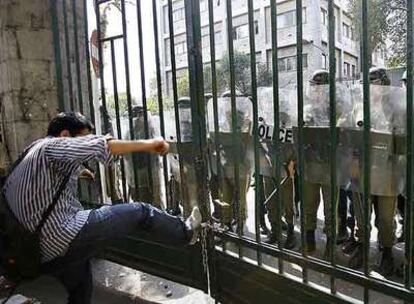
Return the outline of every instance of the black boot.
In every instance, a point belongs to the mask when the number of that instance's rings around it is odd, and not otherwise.
[[[382,254],[380,262],[376,267],[376,270],[382,275],[386,277],[391,276],[393,275],[394,271],[394,262],[392,254],[392,248],[388,247],[384,247],[382,251]]]
[[[306,240],[307,254],[309,254],[315,251],[316,249],[315,232],[314,230],[309,230],[307,231],[306,232]]]
[[[294,225],[292,224],[288,224],[287,231],[287,237],[284,244],[284,248],[289,250],[294,248],[296,245],[296,240],[294,232]]]
[[[278,241],[278,237],[276,232],[277,230],[277,228],[275,224],[271,224],[271,230],[269,232],[267,240],[266,239],[265,243],[272,244],[276,243]]]
[[[341,223],[341,225],[339,227],[337,238],[336,244],[343,244],[348,238],[348,232],[347,227],[345,222],[343,223]]]
[[[363,265],[363,244],[359,242],[357,242],[356,247],[350,258],[349,263],[349,268],[354,269],[360,269]]]
[[[342,249],[343,253],[346,254],[351,254],[357,248],[358,244],[358,243],[353,235],[343,244]]]

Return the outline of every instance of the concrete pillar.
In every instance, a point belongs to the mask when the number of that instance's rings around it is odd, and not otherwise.
[[[45,136],[48,123],[56,113],[58,107],[54,49],[51,17],[49,0],[0,0],[0,94],[2,138],[0,155],[6,153],[9,159],[15,160],[24,147],[34,140]]]

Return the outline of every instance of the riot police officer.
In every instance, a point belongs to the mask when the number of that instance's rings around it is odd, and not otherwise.
[[[395,238],[395,231],[394,220],[396,208],[398,191],[393,190],[392,173],[389,168],[397,167],[393,164],[387,166],[391,158],[388,154],[384,163],[384,152],[371,148],[371,177],[377,169],[382,177],[377,176],[373,179],[371,178],[371,189],[370,202],[374,205],[378,230],[379,243],[381,252],[381,257],[380,262],[377,266],[377,271],[386,276],[391,275],[394,270],[392,250]],[[382,130],[384,126],[388,127],[393,124],[394,116],[391,109],[391,95],[385,91],[391,83],[384,68],[371,68],[369,74],[371,97],[371,128],[375,130]],[[363,259],[363,249],[364,233],[370,233],[370,231],[364,231],[366,226],[364,222],[363,211],[363,201],[361,191],[362,184],[361,171],[361,163],[362,151],[356,153],[354,164],[351,169],[351,176],[358,189],[354,191],[353,196],[358,227],[357,234],[358,242],[349,262],[349,266],[356,269],[362,267]],[[368,207],[368,218],[371,218],[371,204]],[[363,122],[357,120],[357,126],[363,127]],[[381,184],[378,184],[379,179]]]

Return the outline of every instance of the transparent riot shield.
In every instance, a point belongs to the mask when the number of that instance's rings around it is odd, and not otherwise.
[[[396,196],[405,192],[406,174],[406,155],[405,157],[406,145],[405,137],[406,131],[406,93],[403,88],[390,86],[370,85],[370,108],[371,130],[370,134],[371,138],[370,149],[370,168],[371,194],[383,196]],[[352,95],[354,107],[352,113],[353,119],[341,131],[340,141],[341,145],[350,149],[352,154],[352,164],[346,172],[349,176],[353,190],[357,192],[362,192],[363,186],[363,148],[364,144],[363,133],[363,129],[364,125],[362,85],[358,84],[352,91]]]
[[[191,112],[190,98],[180,98],[178,102],[180,134],[181,138],[180,144],[178,141],[178,136],[176,131],[175,115],[173,111],[165,113],[166,138],[170,145],[170,153],[167,155],[169,166],[168,170],[169,174],[169,179],[167,187],[167,193],[171,206],[169,206],[173,213],[179,213],[179,206],[181,205],[185,216],[188,216],[192,209],[192,207],[197,205],[197,186],[195,173],[193,143]]]
[[[134,157],[130,154],[124,156],[125,162],[125,172],[129,195],[130,199],[137,201],[142,201],[151,203],[155,206],[161,208],[163,204],[162,199],[161,183],[162,169],[161,159],[158,155],[147,153],[136,153]],[[133,134],[135,139],[145,139],[144,114],[142,107],[134,107],[132,112]],[[148,111],[148,137],[153,138],[158,137],[160,133],[158,120]],[[131,133],[129,127],[129,120],[127,117],[123,117],[121,121],[122,137],[125,139],[131,139]],[[138,185],[136,185],[134,172],[134,168],[136,171]]]
[[[325,85],[310,85],[304,97],[303,119],[304,119],[303,135],[304,153],[304,179],[309,182],[329,185],[330,181],[330,166],[331,162],[330,155],[330,113],[329,84]],[[336,125],[340,126],[347,123],[352,109],[352,100],[348,85],[345,83],[336,83]],[[337,157],[338,167],[340,168],[346,164],[347,160],[348,151],[337,152]],[[347,184],[347,175],[343,176],[341,169],[337,169],[337,181],[340,186]],[[297,125],[294,128],[294,139],[297,139]]]
[[[297,124],[297,96],[296,91],[288,89],[279,89],[279,132],[274,133],[274,114],[273,87],[258,87],[258,100],[259,122],[258,133],[259,133],[261,149],[260,150],[260,171],[263,176],[271,177],[273,176],[272,167],[272,157],[276,149],[273,138],[274,135],[279,136],[280,145],[279,156],[284,168],[288,163],[290,161],[296,159],[295,147],[294,147],[292,126]],[[286,171],[282,167],[281,176],[286,177]]]
[[[239,187],[240,192],[240,205],[242,218],[243,222],[247,216],[246,211],[246,195],[253,168],[253,144],[251,135],[251,131],[253,119],[253,112],[251,99],[247,97],[237,96],[236,101],[237,129],[232,132],[232,110],[230,97],[222,97],[217,99],[218,115],[218,121],[219,129],[217,138],[214,127],[214,114],[213,99],[209,99],[207,108],[208,116],[208,128],[210,151],[210,155],[209,159],[212,179],[218,178],[217,157],[219,152],[221,180],[216,183],[220,185],[220,191],[217,189],[212,189],[212,193],[218,193],[219,198],[231,206],[234,206],[234,201],[236,187]],[[235,168],[236,162],[239,168],[239,185],[235,185]],[[233,213],[234,219],[236,210],[233,207]],[[234,138],[239,144],[234,145]],[[240,149],[236,149],[239,145]]]

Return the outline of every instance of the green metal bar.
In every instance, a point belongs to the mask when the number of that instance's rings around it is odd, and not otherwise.
[[[152,0],[153,22],[154,39],[155,49],[156,72],[157,86],[157,93],[159,110],[160,122],[160,126],[161,136],[165,139],[165,125],[164,112],[163,101],[162,88],[161,71],[160,69],[161,65],[160,61],[159,38],[158,30],[157,9],[157,0]],[[167,188],[168,182],[168,171],[167,156],[162,156],[163,164],[163,174],[164,178],[165,188]],[[169,195],[166,195],[166,199],[168,200]],[[167,206],[170,204],[167,200]]]
[[[335,37],[336,32],[334,10],[334,0],[329,0],[328,3],[329,25],[329,83],[330,103],[329,107],[330,111],[330,171],[331,211],[330,215],[332,224],[330,237],[331,245],[329,254],[332,266],[336,266],[334,245],[336,244],[336,227],[337,209],[336,205],[337,199],[337,189],[336,172],[337,168],[336,163],[336,157],[338,136],[337,132],[336,123],[336,85],[335,78],[336,74]],[[335,277],[331,275],[331,293],[335,294],[336,290]]]
[[[235,192],[233,201],[236,203],[230,202],[237,211],[237,232],[240,238],[242,235],[241,219],[240,184],[240,171],[239,164],[240,160],[238,151],[242,150],[241,149],[240,140],[240,136],[238,128],[237,109],[236,98],[234,58],[233,33],[232,0],[226,0],[227,22],[228,44],[229,65],[230,71],[230,87],[231,97],[232,131],[233,150],[234,164]],[[242,258],[242,249],[240,246],[238,249],[239,253],[239,257]]]
[[[75,53],[76,71],[77,83],[77,87],[79,106],[79,110],[82,114],[83,112],[83,104],[82,87],[82,83],[80,71],[79,44],[78,28],[77,17],[77,10],[76,5],[77,1],[76,0],[72,0],[72,12],[74,31]]]
[[[209,211],[209,198],[207,178],[207,155],[206,116],[206,111],[204,93],[203,64],[202,56],[200,8],[199,1],[185,0],[185,5],[187,46],[188,50],[189,82],[190,92],[191,110],[193,137],[193,143],[194,151],[196,155],[195,160],[195,165],[198,187],[198,197],[201,211],[203,212],[203,217],[208,219],[210,214]]]
[[[214,123],[215,143],[216,161],[218,185],[217,193],[221,193],[222,188],[221,183],[223,175],[221,165],[220,152],[219,145],[220,147],[219,132],[218,112],[218,108],[217,101],[218,103],[217,84],[216,59],[215,44],[215,34],[214,13],[213,0],[208,0],[209,18],[210,47],[211,70],[212,84],[213,107],[214,117]]]
[[[69,100],[70,106],[70,110],[73,111],[74,109],[73,87],[72,81],[72,77],[70,54],[69,32],[68,28],[68,24],[67,9],[66,0],[64,0],[63,3],[63,11],[64,23],[65,41],[66,61],[67,66],[68,80]]]
[[[407,88],[406,86],[407,92],[407,189],[406,212],[406,217],[404,222],[406,235],[405,246],[405,257],[406,263],[404,284],[407,289],[413,288],[412,287],[413,236],[413,221],[414,217],[413,198],[414,193],[413,184],[414,164],[413,155],[414,151],[413,138],[414,131],[413,108],[414,95],[413,78],[414,43],[413,32],[413,1],[407,1]]]
[[[99,69],[100,81],[101,95],[103,118],[104,129],[106,133],[110,133],[110,125],[107,112],[106,98],[105,85],[104,76],[103,43],[101,39],[101,30],[100,9],[99,5],[96,1],[95,5],[96,19],[97,33],[98,47],[99,63],[100,61]],[[114,184],[110,181],[110,186],[111,196],[112,198],[115,191]],[[113,182],[113,174],[112,169],[108,170],[109,180]],[[98,113],[99,116],[102,113]]]
[[[253,106],[253,137],[254,147],[255,183],[257,186],[255,190],[255,226],[256,240],[260,245],[261,241],[259,220],[260,222],[260,194],[258,188],[260,181],[260,167],[259,144],[258,123],[259,125],[258,116],[258,106],[256,70],[256,50],[255,39],[254,16],[254,11],[253,0],[247,0],[248,4],[248,17],[249,31],[250,53],[251,86],[251,98]],[[257,251],[257,259],[258,265],[262,265],[262,257],[259,251]]]
[[[122,34],[118,35],[117,35],[105,37],[100,39],[100,42],[104,43],[105,42],[109,42],[113,40],[122,39],[124,38],[124,35]],[[122,2],[122,0],[121,0],[121,4]]]
[[[278,36],[277,31],[277,4],[275,0],[270,0],[271,18],[272,53],[273,96],[273,103],[274,131],[272,144],[275,148],[272,157],[272,163],[275,164],[273,174],[275,182],[275,185],[279,185],[281,181],[281,169],[282,169],[280,156],[281,144],[279,139],[280,135],[279,94],[279,82],[278,59],[278,44],[277,40]],[[277,227],[278,249],[283,250],[281,220],[281,204],[280,193],[279,190],[276,194],[277,214]],[[279,273],[283,274],[284,270],[283,259],[278,259],[278,265]]]
[[[146,93],[145,68],[143,48],[144,48],[143,39],[142,26],[141,1],[142,0],[137,0],[136,4],[136,8],[138,31],[138,36],[139,58],[140,67],[141,85],[141,93],[144,112],[144,128],[145,138],[148,139],[149,137],[148,114],[147,100]],[[149,186],[151,193],[151,197],[153,197],[154,190],[153,187],[153,181],[151,163],[151,156],[147,152],[146,156],[148,164],[148,180]]]
[[[414,291],[405,289],[401,284],[388,280],[375,278],[366,276],[358,271],[353,270],[339,265],[333,266],[325,261],[311,257],[303,257],[300,253],[294,252],[288,252],[271,245],[264,243],[260,244],[246,237],[239,238],[236,234],[227,232],[225,233],[215,232],[214,235],[228,242],[236,243],[237,245],[249,248],[253,250],[259,250],[264,254],[280,259],[281,258],[287,262],[296,264],[303,268],[309,268],[317,272],[333,276],[338,279],[344,280],[357,285],[362,286],[393,297],[407,301],[409,303],[413,303]]]
[[[178,105],[178,99],[177,78],[176,71],[175,48],[174,28],[173,21],[173,7],[172,0],[168,0],[169,31],[170,47],[170,56],[172,79],[173,96],[175,117],[177,139],[178,151],[179,164],[180,178],[180,188],[182,201],[188,200],[188,194],[186,186],[187,184],[182,160],[180,150],[182,141],[181,139],[180,116]]]
[[[307,248],[305,238],[305,227],[304,204],[306,204],[306,199],[303,194],[304,176],[304,152],[303,139],[304,141],[303,128],[304,123],[303,116],[303,46],[303,33],[302,16],[303,12],[302,7],[302,0],[296,0],[296,24],[297,46],[297,87],[298,109],[298,163],[299,169],[298,184],[299,192],[301,195],[300,214],[301,220],[301,231],[302,253],[303,257],[307,257]],[[308,283],[308,272],[306,266],[303,270],[303,282]]]
[[[371,56],[369,41],[369,27],[367,25],[369,21],[368,16],[368,0],[362,0],[362,53],[363,75],[363,94],[364,116],[364,142],[363,165],[364,183],[363,187],[364,219],[364,224],[363,222],[365,232],[364,235],[364,274],[369,277],[369,236],[370,222],[369,205],[371,204],[370,193],[370,142],[371,144],[370,135],[370,94],[369,73],[370,61],[369,57]],[[369,289],[365,287],[364,290],[364,303],[369,303]]]
[[[57,94],[59,109],[60,112],[65,111],[64,95],[63,88],[62,69],[61,50],[60,46],[59,27],[58,17],[57,14],[56,1],[50,0],[50,8],[52,21],[53,39],[54,43],[55,65],[56,74],[57,90]]]
[[[118,90],[117,80],[116,57],[115,51],[114,40],[111,40],[110,44],[111,52],[111,60],[112,70],[113,86],[114,94],[115,108],[116,116],[117,136],[118,138],[122,138],[122,133],[120,121]],[[126,187],[125,166],[125,161],[123,157],[120,161],[121,167],[122,186],[123,190],[124,202],[127,202],[127,191]]]
[[[90,115],[90,119],[95,122],[95,117],[93,101],[92,87],[91,76],[92,70],[91,72],[90,51],[89,47],[90,45],[88,36],[89,34],[89,29],[88,31],[89,25],[88,18],[87,1],[83,0],[83,13],[84,23],[85,47],[86,59],[87,71],[88,93],[89,101]]]
[[[132,112],[132,107],[131,86],[130,81],[129,58],[128,43],[127,32],[126,13],[125,4],[125,0],[121,0],[122,25],[122,33],[124,54],[125,76],[126,81],[126,85],[127,107],[128,115],[129,131],[131,140],[137,139],[135,137],[133,121]],[[137,153],[132,153],[133,165],[133,172],[135,189],[137,194],[139,195],[139,182]]]

